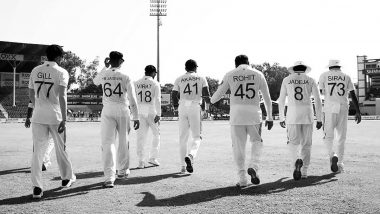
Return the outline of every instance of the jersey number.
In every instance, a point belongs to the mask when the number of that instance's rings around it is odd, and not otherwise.
[[[345,85],[342,83],[337,83],[339,84],[333,83],[328,83],[328,85],[332,85],[331,91],[330,92],[330,96],[332,96],[334,88],[335,88],[335,86],[339,87],[339,91],[336,93],[340,96],[344,96],[345,94],[345,89],[344,91]]]
[[[149,91],[145,91],[144,95],[145,93],[145,99],[144,97],[145,102],[151,102],[152,98],[151,97],[151,92]],[[140,99],[142,103],[143,101],[143,94],[141,90],[138,94],[139,96],[140,94]]]
[[[118,97],[121,97],[123,93],[121,90],[121,87],[119,82],[116,87],[112,92],[111,85],[111,84],[107,82],[107,83],[104,84],[103,90],[106,97],[109,97],[113,95],[111,94],[116,94],[120,96]]]
[[[52,87],[54,84],[53,82],[36,81],[35,81],[35,84],[40,84],[37,90],[37,97],[39,97],[39,93],[43,84],[49,85],[49,86],[46,97],[49,98],[50,91]]]
[[[295,89],[295,93],[294,95],[295,99],[299,101],[303,99],[303,93],[302,95],[303,89],[304,88],[299,87],[295,87],[294,91]]]
[[[242,99],[245,97],[249,99],[253,99],[254,98],[256,93],[255,94],[255,90],[251,87],[249,86],[254,86],[254,83],[247,83],[245,88],[245,92],[244,94],[243,88],[243,84],[240,84],[237,89],[234,95],[234,96],[238,96],[239,97]]]
[[[190,90],[190,83],[188,83],[185,88],[184,91],[184,93],[188,93],[189,95],[193,92]],[[195,83],[195,84],[191,86],[195,87],[195,94],[198,94],[198,90],[197,83]]]

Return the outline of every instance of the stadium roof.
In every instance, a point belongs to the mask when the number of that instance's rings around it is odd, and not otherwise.
[[[41,63],[45,57],[45,51],[48,45],[35,44],[21,43],[10,42],[4,41],[0,41],[0,72],[13,72],[13,68],[11,64],[16,62],[18,63],[16,71],[18,73],[30,73],[33,68]]]

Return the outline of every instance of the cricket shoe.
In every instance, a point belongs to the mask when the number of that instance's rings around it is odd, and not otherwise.
[[[337,162],[338,164],[338,159],[337,155],[334,155],[331,159],[331,171],[335,173],[338,172],[339,168]]]
[[[152,157],[149,161],[149,163],[155,166],[159,166],[160,164],[157,159],[153,158]]]
[[[193,173],[193,157],[190,155],[185,157],[186,168],[187,172],[192,173]]]
[[[116,179],[127,179],[130,173],[130,169],[125,169],[127,170],[119,170],[117,175]]]
[[[303,167],[303,163],[302,159],[297,159],[295,163],[295,168],[293,174],[294,181],[295,180],[300,180],[302,175],[301,171],[302,165]]]
[[[236,183],[236,187],[240,189],[247,187],[248,185],[247,181],[240,181]]]
[[[343,165],[338,165],[338,169],[337,173],[344,173],[345,171]]]
[[[42,164],[42,171],[46,171],[47,169],[45,165],[46,164]]]
[[[145,168],[145,162],[143,161],[139,161],[139,165],[136,167],[139,169],[141,169]]]
[[[251,177],[251,183],[256,185],[260,184],[260,180],[258,175],[254,169],[252,168],[248,168],[247,173],[248,171],[248,173]]]
[[[114,182],[110,181],[107,181],[103,183],[103,187],[106,188],[113,188],[114,186]]]
[[[63,188],[67,188],[71,186],[76,180],[76,177],[73,178],[68,180],[69,179],[63,180],[62,181],[62,186]]]
[[[42,198],[43,194],[43,193],[42,189],[38,187],[34,187],[33,192],[32,198],[34,199],[38,199]]]

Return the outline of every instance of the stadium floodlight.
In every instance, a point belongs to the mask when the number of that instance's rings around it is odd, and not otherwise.
[[[160,60],[159,53],[160,53],[159,50],[160,49],[159,42],[159,28],[162,24],[160,20],[160,16],[167,16],[167,8],[166,10],[167,4],[167,0],[150,0],[150,16],[156,16],[157,18],[157,80],[159,83],[160,79],[160,69],[159,58]]]

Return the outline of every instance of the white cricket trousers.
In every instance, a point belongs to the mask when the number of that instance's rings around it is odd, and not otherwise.
[[[311,154],[312,142],[313,124],[287,124],[287,127],[288,147],[290,155],[291,167],[294,168],[296,160],[300,158],[301,159],[303,160],[303,166],[301,169],[302,172],[307,172],[307,170],[310,164]]]
[[[139,161],[146,161],[145,147],[148,135],[149,129],[152,130],[152,143],[150,152],[149,157],[149,159],[157,159],[158,157],[159,150],[160,146],[160,137],[159,126],[159,122],[155,123],[154,122],[154,117],[156,116],[151,114],[147,115],[143,115],[139,115],[140,126],[138,130],[137,131],[137,154]]]
[[[178,109],[179,119],[179,132],[180,154],[180,160],[181,166],[186,166],[184,159],[189,153],[194,159],[196,156],[202,139],[201,136],[201,109],[200,105],[192,104],[194,105],[187,106],[180,104]],[[190,132],[191,132],[192,138],[190,145],[188,145],[188,141]]]
[[[251,144],[251,155],[249,163],[247,168],[253,168],[257,172],[259,168],[260,156],[261,158],[263,144],[261,136],[261,130],[262,124],[255,125],[231,125],[231,135],[234,159],[237,166],[237,172],[240,182],[247,183],[246,173],[247,175],[247,170],[245,166],[246,147],[247,137],[249,134],[249,141]]]
[[[341,108],[339,114],[335,113],[330,113],[324,112],[324,128],[323,126],[324,134],[324,142],[326,146],[327,150],[327,154],[331,159],[334,154],[333,147],[334,138],[335,139],[337,143],[337,147],[338,165],[343,165],[343,162],[344,154],[347,129],[348,109],[341,106]]]
[[[125,170],[129,169],[130,158],[129,151],[129,144],[128,137],[130,130],[130,111],[126,105],[113,104],[104,106],[102,111],[101,118],[101,139],[102,157],[105,180],[105,182],[110,181],[114,182],[116,178],[116,169],[121,170]],[[116,145],[116,137],[118,134],[118,148]]]
[[[65,143],[63,137],[63,133],[61,134],[58,133],[58,125],[51,125],[35,123],[32,123],[33,145],[33,151],[31,171],[31,175],[33,186],[43,189],[42,178],[42,169],[43,157],[46,150],[46,146],[49,142],[49,132],[52,137],[54,141],[57,161],[62,181],[63,180],[75,179],[75,175],[74,175],[71,162],[65,149],[66,149]]]
[[[51,155],[52,151],[54,148],[54,141],[52,137],[49,137],[48,143],[46,148],[45,151],[43,159],[43,164],[47,167],[51,165]]]

